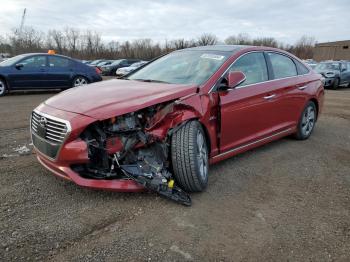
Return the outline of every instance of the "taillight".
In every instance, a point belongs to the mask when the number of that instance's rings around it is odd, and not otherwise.
[[[103,73],[102,72],[100,68],[96,67],[95,68],[96,72],[99,74]]]

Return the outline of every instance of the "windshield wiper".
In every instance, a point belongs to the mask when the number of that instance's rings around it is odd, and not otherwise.
[[[160,83],[164,83],[171,84],[168,82],[159,80],[147,79],[133,79],[133,80],[145,82],[151,82]]]

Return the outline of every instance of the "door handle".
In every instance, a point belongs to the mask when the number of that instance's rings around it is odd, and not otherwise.
[[[274,98],[276,95],[277,94],[271,94],[273,95],[264,96],[264,100],[265,98],[266,100]]]
[[[299,90],[303,90],[307,88],[306,84],[305,86],[302,86],[298,87]]]

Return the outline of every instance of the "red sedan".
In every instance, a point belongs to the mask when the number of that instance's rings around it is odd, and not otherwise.
[[[33,111],[31,119],[31,135],[40,163],[55,174],[85,187],[121,191],[138,191],[150,189],[174,200],[189,204],[190,200],[184,191],[190,192],[203,191],[208,183],[209,165],[285,136],[292,135],[299,140],[307,139],[312,133],[323,104],[324,90],[320,75],[314,72],[298,58],[284,51],[275,48],[219,45],[192,48],[176,51],[159,58],[121,79],[111,80],[85,86],[73,88],[49,99],[40,105]]]

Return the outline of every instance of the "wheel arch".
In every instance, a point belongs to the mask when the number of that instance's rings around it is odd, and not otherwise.
[[[313,102],[315,104],[316,108],[316,121],[318,119],[319,113],[319,103],[317,99],[315,98],[311,98],[309,101]]]
[[[192,117],[194,118],[189,118],[182,121],[183,122],[178,123],[167,131],[171,133],[170,137],[171,136],[177,131],[177,129],[186,123],[190,121],[197,121],[201,126],[204,132],[205,137],[208,150],[209,154],[211,151],[211,141],[209,133],[207,128],[203,122],[201,122],[199,117]],[[175,132],[173,132],[171,131],[175,129]]]
[[[200,124],[201,125],[205,135],[206,141],[207,146],[209,154],[210,156],[211,150],[211,140],[208,129],[207,128],[204,123],[202,123],[198,118],[197,120]]]

